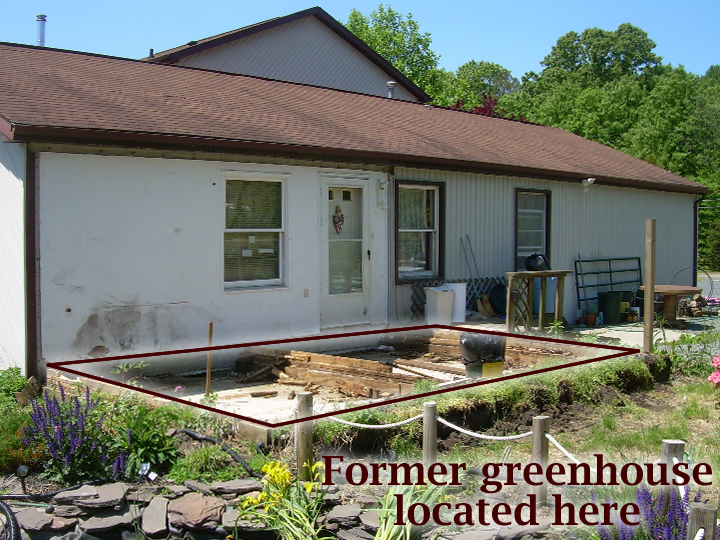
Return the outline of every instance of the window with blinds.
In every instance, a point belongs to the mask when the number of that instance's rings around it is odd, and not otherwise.
[[[283,182],[279,180],[268,181],[264,180],[226,179],[226,212],[224,238],[224,280],[226,288],[237,288],[283,284],[282,267],[283,241],[284,233],[282,199]]]

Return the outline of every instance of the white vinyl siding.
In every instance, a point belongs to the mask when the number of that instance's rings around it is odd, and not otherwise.
[[[181,59],[180,65],[313,85],[373,95],[387,96],[387,82],[393,78],[347,42],[314,17],[310,16],[215,47]],[[418,101],[413,95],[399,84],[395,88],[395,98],[408,101]]]
[[[445,182],[445,216],[444,233],[445,241],[444,276],[449,279],[471,278],[459,240],[468,234],[475,253],[480,275],[486,277],[503,275],[515,267],[514,209],[516,189],[552,191],[551,265],[554,270],[573,270],[573,262],[579,255],[586,259],[595,258],[644,256],[645,219],[657,218],[657,283],[670,283],[676,272],[693,265],[693,243],[694,195],[629,188],[612,187],[595,184],[586,193],[580,183],[547,181],[513,177],[414,169],[397,167],[395,175],[409,181]],[[573,313],[576,307],[574,279],[571,275],[566,281],[565,300],[566,313]]]

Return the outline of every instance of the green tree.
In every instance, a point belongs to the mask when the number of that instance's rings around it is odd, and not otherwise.
[[[652,52],[656,45],[644,31],[628,23],[623,23],[614,31],[608,31],[597,28],[587,29],[580,34],[570,32],[560,38],[550,53],[541,63],[545,68],[541,75],[556,81],[572,80],[584,87],[603,85],[629,75],[646,78],[651,77],[660,71],[662,58]]]
[[[512,75],[510,71],[498,64],[484,61],[471,60],[459,67],[455,74],[454,89],[456,100],[463,102],[464,106],[471,109],[482,105],[484,97],[488,95],[496,98],[513,92],[517,92],[519,87],[519,81]]]
[[[349,30],[387,60],[397,69],[431,96],[438,94],[442,72],[437,68],[439,57],[431,48],[432,39],[429,33],[422,33],[417,22],[413,19],[411,13],[404,17],[389,6],[381,5],[367,17],[355,9],[352,10],[345,25]]]

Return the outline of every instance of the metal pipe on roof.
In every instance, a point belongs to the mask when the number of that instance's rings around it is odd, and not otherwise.
[[[397,82],[393,81],[388,81],[387,84],[388,89],[388,93],[387,97],[390,98],[394,98],[394,88]]]
[[[42,14],[37,14],[37,42],[38,46],[43,47],[45,46],[45,35],[46,15]]]

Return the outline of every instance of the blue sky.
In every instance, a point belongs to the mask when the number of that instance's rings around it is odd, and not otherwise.
[[[572,30],[581,31],[592,26],[614,31],[620,23],[629,22],[645,30],[657,44],[656,53],[675,66],[681,64],[692,73],[703,74],[711,64],[720,64],[720,0],[603,0],[529,0],[420,2],[403,0],[391,2],[392,8],[403,14],[412,13],[423,31],[432,34],[434,50],[440,55],[440,66],[452,70],[472,59],[496,62],[511,70],[517,78],[531,70],[541,70],[540,62],[560,36]],[[367,15],[379,5],[380,1],[358,0],[337,0],[323,4],[313,0],[286,0],[269,2],[218,0],[191,1],[187,0],[111,0],[103,2],[83,0],[0,0],[0,41],[31,44],[37,43],[35,15],[43,13],[48,16],[46,46],[134,58],[145,57],[150,48],[160,51],[194,40],[318,5],[342,22],[354,7]]]

